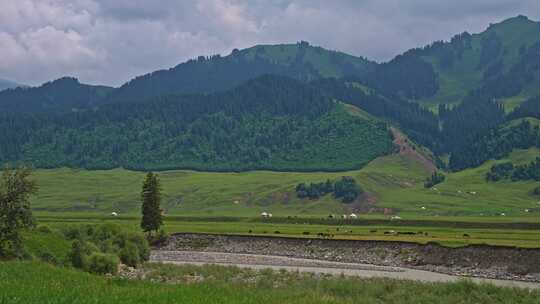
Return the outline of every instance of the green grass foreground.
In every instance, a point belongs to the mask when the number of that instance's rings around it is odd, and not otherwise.
[[[11,304],[47,303],[54,304],[88,303],[113,304],[150,303],[154,304],[169,303],[326,303],[510,303],[539,303],[540,293],[535,291],[494,287],[490,285],[478,285],[469,282],[425,284],[416,282],[381,279],[363,279],[321,276],[269,271],[248,272],[232,267],[205,266],[201,267],[178,268],[177,277],[184,278],[174,282],[161,283],[96,276],[70,269],[60,268],[37,262],[1,262],[0,267],[0,304]],[[160,272],[171,277],[171,266],[161,266]],[[207,279],[197,282],[184,279],[202,275]]]

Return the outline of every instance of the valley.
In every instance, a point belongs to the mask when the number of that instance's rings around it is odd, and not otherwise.
[[[0,252],[0,303],[115,303],[362,303],[537,303],[540,274],[540,23],[520,15],[493,23],[479,33],[465,32],[404,51],[390,59],[377,61],[300,41],[296,43],[255,44],[243,49],[219,47],[229,53],[192,57],[173,66],[164,59],[153,72],[129,61],[131,78],[112,85],[91,84],[68,75],[30,87],[0,78]],[[108,56],[105,49],[92,55],[82,70],[95,76],[111,62],[94,67],[91,60]],[[205,41],[207,51],[225,41]],[[244,12],[241,8],[224,19],[235,20]],[[72,41],[79,41],[75,28],[67,31]],[[184,34],[176,32],[171,42]]]

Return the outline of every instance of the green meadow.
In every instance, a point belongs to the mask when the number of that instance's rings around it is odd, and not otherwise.
[[[505,181],[492,183],[485,182],[485,174],[494,163],[510,160],[517,164],[528,162],[540,153],[539,149],[515,150],[508,159],[488,162],[480,167],[449,174],[444,182],[430,189],[424,189],[423,182],[429,173],[416,161],[400,155],[391,155],[376,159],[360,170],[334,173],[320,172],[309,173],[260,171],[235,173],[213,173],[178,170],[159,172],[163,190],[162,206],[167,215],[200,216],[257,217],[263,210],[279,217],[325,217],[331,214],[347,214],[362,206],[364,212],[361,216],[389,218],[382,213],[385,207],[405,220],[423,218],[435,219],[439,218],[470,219],[482,221],[535,221],[540,219],[540,197],[533,196],[532,191],[539,183],[534,181],[518,182]],[[114,211],[122,215],[139,215],[139,194],[144,173],[120,169],[96,171],[62,168],[46,170],[36,170],[34,176],[40,187],[39,193],[32,201],[34,211],[38,214],[50,213],[107,215]],[[354,176],[367,194],[362,202],[350,205],[342,204],[329,195],[318,200],[298,199],[293,188],[300,182],[320,182],[342,176]]]
[[[400,155],[391,155],[374,160],[361,170],[335,173],[318,172],[310,173],[260,171],[237,173],[215,173],[188,171],[159,171],[164,195],[162,205],[165,212],[165,228],[168,233],[188,232],[306,237],[328,236],[337,239],[380,240],[395,240],[421,243],[436,242],[449,246],[461,246],[469,244],[487,244],[539,248],[540,244],[540,198],[532,195],[532,188],[539,186],[537,182],[505,182],[487,183],[484,176],[493,163],[506,160],[491,161],[480,167],[447,174],[446,181],[427,190],[422,185],[428,173],[418,162]],[[140,208],[139,193],[144,173],[119,169],[103,171],[91,171],[62,168],[36,171],[34,176],[40,187],[39,193],[33,200],[33,209],[40,223],[56,227],[71,223],[92,223],[117,222],[138,230]],[[298,199],[293,189],[299,182],[315,182],[338,178],[345,175],[355,177],[368,194],[360,204],[345,205],[328,195],[318,200]],[[539,149],[515,150],[508,158],[517,164],[528,162],[540,153]],[[355,212],[355,208],[364,208],[357,221],[339,223],[328,219],[329,214],[340,215]],[[273,213],[273,219],[265,221],[258,215],[264,211]],[[110,212],[118,212],[120,217],[111,217]],[[392,215],[383,213],[384,208],[392,211]],[[398,221],[389,220],[393,216],[400,216]]]
[[[152,266],[160,282],[150,282],[150,280],[129,280],[92,275],[71,269],[58,267],[36,262],[0,262],[0,304],[53,303],[57,304],[70,303],[84,304],[88,303],[115,304],[148,303],[156,304],[165,303],[299,303],[416,303],[538,303],[540,292],[523,289],[502,288],[489,285],[478,285],[465,281],[454,283],[423,283],[382,279],[360,279],[354,278],[322,276],[264,270],[260,271],[244,270],[238,268],[211,266],[196,267],[190,266],[168,267]],[[189,278],[198,278],[202,281],[194,281]]]

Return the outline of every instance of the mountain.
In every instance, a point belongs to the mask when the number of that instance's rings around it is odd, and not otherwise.
[[[0,91],[11,88],[15,88],[21,86],[23,85],[21,85],[16,83],[9,80],[4,79],[0,78]]]
[[[66,166],[99,169],[122,167],[147,170],[181,168],[215,171],[240,171],[260,169],[306,171],[339,171],[358,168],[377,157],[389,153],[392,149],[392,138],[385,122],[363,115],[353,114],[342,104],[328,97],[313,86],[286,77],[265,75],[249,81],[234,89],[211,94],[175,95],[157,97],[142,103],[114,103],[100,106],[97,110],[52,115],[48,114],[34,115],[10,113],[4,113],[0,120],[0,163],[18,161],[29,162],[36,166],[45,168]]]
[[[0,110],[7,112],[29,113],[48,112],[64,112],[87,108],[96,105],[110,92],[112,88],[103,86],[94,86],[82,84],[75,78],[65,77],[54,81],[46,83],[38,87],[19,87],[0,91]]]
[[[416,63],[414,68],[409,67],[407,74],[413,78],[417,88],[411,95],[408,90],[403,90],[406,96],[428,106],[440,104],[455,104],[460,102],[473,91],[478,91],[502,101],[509,110],[530,97],[540,94],[540,23],[532,21],[524,16],[518,16],[489,26],[485,31],[472,35],[466,32],[455,36],[449,41],[437,41],[423,48],[410,50],[387,64],[394,67],[389,69],[388,73],[395,73],[395,70],[401,71],[399,65],[403,60]]]
[[[540,116],[540,23],[519,16],[489,26],[485,31],[477,34],[462,33],[447,41],[438,41],[424,47],[410,50],[385,63],[378,64],[364,59],[310,45],[306,42],[278,45],[261,45],[234,51],[228,56],[199,57],[171,68],[137,77],[118,88],[85,85],[72,78],[63,78],[35,88],[8,89],[0,92],[0,110],[4,113],[0,128],[0,161],[29,161],[41,167],[67,166],[93,168],[111,168],[117,166],[141,169],[188,168],[203,170],[344,170],[358,167],[390,150],[388,126],[402,130],[413,141],[430,149],[438,166],[456,171],[477,166],[490,159],[503,157],[516,148],[526,149],[537,145],[535,129],[523,126],[500,132],[509,121]]]
[[[195,60],[188,61],[168,70],[163,70],[137,77],[115,90],[109,97],[109,101],[134,101],[167,94],[210,93],[230,89],[248,80],[266,74],[271,74],[285,76],[304,81],[308,81],[325,77],[362,76],[374,68],[376,64],[363,58],[353,56],[343,53],[312,46],[305,42],[294,44],[272,45],[261,45],[242,50],[233,50],[231,54],[223,57],[219,55],[208,57],[201,56]]]

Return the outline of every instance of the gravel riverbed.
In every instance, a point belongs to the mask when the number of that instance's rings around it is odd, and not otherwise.
[[[517,281],[540,282],[540,250],[477,245],[458,248],[449,248],[434,244],[425,245],[401,242],[367,241],[354,241],[273,237],[197,234],[175,234],[169,238],[167,243],[154,250],[152,256],[152,260],[188,262],[209,262],[221,264],[251,264],[277,266],[339,268],[365,270],[380,270],[375,266],[385,266],[387,271],[393,269],[398,273],[400,268],[419,270],[457,276]],[[207,253],[224,253],[245,254],[234,257],[228,256],[213,255],[208,256]],[[288,261],[271,259],[266,259],[260,256],[288,257],[293,259]],[[330,262],[346,263],[338,267]],[[255,264],[251,259],[256,259]]]

